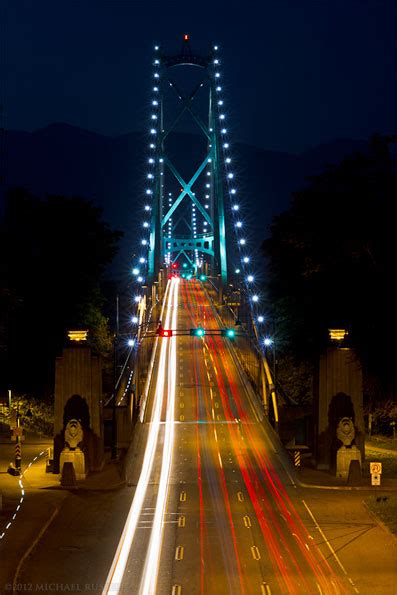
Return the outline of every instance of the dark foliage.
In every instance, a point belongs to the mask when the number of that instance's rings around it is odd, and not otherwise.
[[[2,285],[7,288],[7,320],[8,374],[7,385],[20,392],[40,391],[51,393],[53,389],[53,379],[54,361],[65,343],[67,329],[87,327],[90,331],[91,341],[96,350],[105,354],[111,345],[106,319],[102,315],[104,300],[100,285],[104,272],[116,253],[120,232],[112,231],[102,220],[101,210],[79,197],[67,198],[52,195],[45,200],[40,200],[23,189],[16,189],[9,192],[6,208],[4,232],[2,236],[2,252],[7,255],[7,268],[2,274]]]
[[[268,288],[269,302],[276,318],[281,352],[294,353],[297,361],[316,362],[328,339],[328,327],[340,327],[349,329],[349,341],[361,358],[366,376],[376,378],[383,392],[394,393],[397,385],[397,369],[395,365],[395,342],[397,334],[395,265],[397,253],[395,237],[395,206],[397,191],[397,173],[395,163],[390,156],[388,140],[380,137],[373,137],[368,153],[357,153],[345,159],[337,166],[328,167],[322,174],[312,178],[306,188],[294,194],[290,209],[276,218],[271,230],[271,237],[262,244],[268,265]]]

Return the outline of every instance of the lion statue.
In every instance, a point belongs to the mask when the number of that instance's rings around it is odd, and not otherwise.
[[[65,442],[68,447],[72,450],[76,449],[79,443],[83,442],[83,430],[80,422],[76,419],[71,419],[67,424],[65,430]]]
[[[336,432],[337,437],[343,444],[343,446],[350,446],[353,441],[355,437],[355,430],[354,425],[352,419],[347,417],[344,417],[339,421]]]

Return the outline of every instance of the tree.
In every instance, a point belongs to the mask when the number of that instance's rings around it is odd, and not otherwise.
[[[8,384],[23,392],[34,390],[52,392],[54,361],[65,342],[67,330],[74,327],[85,327],[89,329],[92,345],[105,356],[112,344],[106,321],[102,313],[104,301],[101,285],[104,273],[117,251],[117,244],[122,234],[112,230],[102,220],[102,211],[90,203],[78,197],[68,198],[53,195],[42,201],[22,189],[14,189],[8,196],[5,221],[6,225],[2,240],[8,258],[6,278],[2,283],[7,285],[11,303],[8,324],[8,343],[10,376]]]
[[[395,338],[397,334],[397,318],[395,314],[396,293],[394,275],[397,252],[394,227],[395,198],[397,191],[397,175],[395,163],[390,156],[387,139],[373,137],[367,153],[359,153],[349,156],[336,166],[330,166],[320,175],[310,179],[307,186],[293,195],[290,209],[276,218],[271,230],[271,237],[263,243],[263,247],[267,262],[269,307],[274,310],[282,340],[280,344],[281,351],[294,353],[297,361],[315,362],[327,341],[327,329],[334,326],[348,328],[350,342],[360,357],[367,375],[374,375],[381,380],[384,392],[394,393],[397,386],[397,369],[394,362]]]

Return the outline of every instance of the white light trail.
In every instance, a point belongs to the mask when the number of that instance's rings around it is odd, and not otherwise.
[[[167,341],[162,340],[161,345],[156,387],[152,415],[142,467],[141,473],[130,509],[116,553],[103,590],[103,595],[110,593],[120,593],[123,576],[133,541],[146,494],[153,465],[159,434],[162,407],[164,396],[164,383],[165,371],[166,351],[169,345]],[[165,327],[169,328],[172,298],[172,293],[170,290],[170,282],[168,282],[164,301],[167,305],[167,311],[165,321]]]
[[[150,595],[155,594],[156,590],[162,545],[164,524],[170,474],[171,470],[174,438],[175,397],[176,381],[176,337],[172,337],[168,343],[169,354],[168,355],[168,392],[166,422],[164,428],[164,442],[161,472],[158,490],[155,513],[152,527],[150,540],[140,587],[140,593],[143,595]],[[171,279],[171,295],[172,323],[171,328],[176,328],[177,318],[179,277]]]

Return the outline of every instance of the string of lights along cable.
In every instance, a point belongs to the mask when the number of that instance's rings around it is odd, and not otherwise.
[[[275,348],[272,354],[273,374],[267,360],[268,338],[258,332],[264,325],[258,273],[254,270],[255,251],[250,244],[246,222],[250,207],[247,201],[240,200],[236,158],[231,146],[220,50],[217,44],[204,53],[193,52],[188,35],[184,35],[178,53],[167,53],[159,44],[154,47],[147,152],[139,254],[131,266],[135,284],[134,298],[137,305],[131,321],[137,325],[138,346],[142,345],[139,331],[146,322],[146,287],[159,298],[153,313],[157,321],[148,350],[136,349],[143,366],[134,368],[137,403],[137,432],[128,455],[132,502],[102,593],[129,593],[142,595],[200,593],[345,593],[338,585],[346,579],[333,569],[301,517],[302,505],[283,453],[277,448],[259,407],[278,424]],[[235,340],[246,362],[255,359],[255,372],[264,402],[254,396],[228,341]],[[237,307],[248,311],[240,332],[237,324],[223,328],[231,312],[226,308],[215,308],[211,298],[218,290],[217,302],[230,306],[230,284],[237,295]],[[256,337],[264,353],[257,351]],[[238,323],[239,312],[234,313],[234,322]]]
[[[153,284],[161,267],[185,275],[208,276],[217,280],[224,290],[231,279],[245,294],[262,348],[266,345],[260,331],[265,318],[261,310],[261,300],[244,217],[244,201],[240,201],[236,172],[236,165],[228,132],[228,116],[223,90],[223,76],[219,44],[214,44],[206,54],[198,54],[192,51],[189,35],[184,34],[180,53],[168,54],[159,43],[155,45],[152,63],[150,110],[148,132],[147,158],[140,239],[140,254],[131,269],[136,283],[135,302],[139,307],[142,284]],[[175,155],[175,136],[184,159],[181,165]],[[186,121],[190,120],[190,134],[186,135]],[[183,136],[187,138],[187,147],[181,147]],[[234,229],[228,240],[226,231],[229,227]],[[190,162],[190,171],[186,170],[187,157]]]

